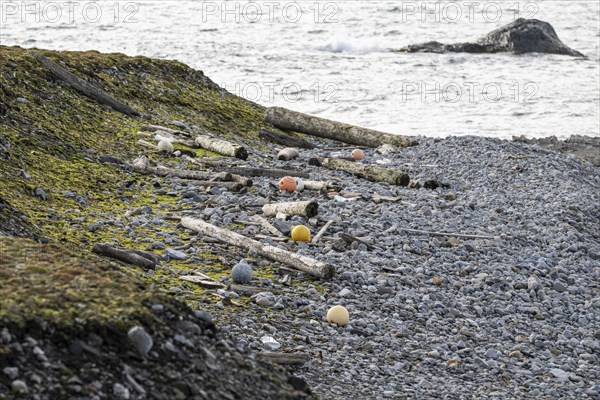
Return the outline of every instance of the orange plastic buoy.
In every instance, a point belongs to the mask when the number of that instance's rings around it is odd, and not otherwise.
[[[340,305],[335,306],[330,308],[327,313],[327,321],[330,323],[335,323],[340,326],[346,325],[349,321],[349,313],[346,308]]]
[[[298,226],[293,227],[291,234],[292,240],[298,242],[310,242],[311,235],[310,231],[307,227],[302,225],[298,225]]]
[[[351,156],[354,160],[359,161],[364,159],[365,158],[365,154],[364,153],[361,149],[356,149],[352,151]]]
[[[279,183],[279,189],[282,191],[294,192],[296,190],[297,184],[295,179],[291,177],[287,176],[283,178],[282,178]]]

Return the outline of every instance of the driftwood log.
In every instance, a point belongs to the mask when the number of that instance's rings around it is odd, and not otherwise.
[[[195,143],[202,148],[225,156],[238,158],[239,159],[246,160],[248,157],[248,152],[242,145],[224,140],[211,137],[207,136],[197,136],[195,139]]]
[[[394,135],[360,127],[321,118],[279,107],[273,107],[266,110],[265,121],[281,129],[289,131],[293,131],[335,140],[356,145],[371,147],[378,147],[384,144],[388,144],[400,147],[408,147],[418,144],[412,139],[407,137]]]
[[[283,149],[278,153],[277,158],[278,160],[289,161],[290,161],[298,157],[299,157],[299,152],[297,149],[288,147]]]
[[[181,225],[186,228],[210,237],[215,238],[222,242],[254,252],[263,257],[281,263],[320,278],[329,279],[335,274],[335,269],[332,265],[316,260],[312,258],[287,251],[280,248],[264,244],[231,231],[217,227],[202,220],[188,217],[184,217],[181,221]]]
[[[263,212],[266,216],[273,217],[277,216],[277,214],[282,213],[288,216],[295,215],[302,216],[307,218],[311,218],[318,215],[318,203],[315,201],[304,201],[302,202],[295,202],[279,203],[267,204],[262,207]]]
[[[216,173],[212,172],[173,169],[164,167],[155,167],[150,165],[150,162],[147,157],[143,156],[135,160],[132,166],[133,170],[140,173],[167,177],[168,176],[185,179],[198,180],[202,181],[215,179],[226,182],[230,182],[232,179],[232,174],[225,172],[220,172]]]
[[[498,236],[479,235],[471,234],[464,234],[456,233],[440,232],[421,230],[402,228],[398,228],[398,229],[407,233],[420,234],[425,234],[431,236],[449,237],[453,237],[469,239],[478,239],[495,240],[499,240]]]
[[[222,167],[216,166],[212,168],[216,169],[214,170],[225,171],[237,175],[249,177],[260,177],[281,178],[286,176],[290,176],[302,178],[309,178],[310,176],[308,173],[302,170],[294,169],[287,169],[265,168],[243,167]]]
[[[79,92],[101,104],[107,105],[117,111],[129,116],[139,116],[140,114],[136,110],[111,96],[107,93],[97,88],[90,83],[80,78],[67,70],[56,63],[49,60],[42,55],[36,52],[31,52],[32,56],[36,58],[39,62],[47,68],[61,80]]]
[[[354,242],[358,242],[360,244],[364,244],[367,248],[369,250],[374,250],[375,248],[374,246],[358,238],[357,238],[345,233],[341,233],[339,237],[347,243],[350,244]]]
[[[155,268],[158,261],[154,254],[140,251],[127,249],[104,243],[97,243],[93,246],[92,251],[98,254],[102,255],[130,264],[139,266],[144,268],[153,269]]]
[[[190,179],[181,179],[177,178],[175,179],[169,179],[170,182],[175,182],[180,183],[191,184],[194,186],[212,187],[216,187],[225,188],[233,192],[239,192],[246,186],[241,183],[230,181],[206,181]]]
[[[313,165],[318,165],[333,170],[343,171],[364,179],[375,182],[381,182],[401,186],[406,186],[410,183],[410,178],[407,174],[394,170],[372,165],[367,165],[360,163],[355,163],[333,158],[312,158],[309,162]]]
[[[284,146],[302,148],[309,149],[313,149],[317,147],[313,144],[305,140],[287,135],[271,131],[265,129],[261,129],[259,133],[259,138],[279,144]]]

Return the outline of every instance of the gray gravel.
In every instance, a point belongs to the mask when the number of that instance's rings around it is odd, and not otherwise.
[[[166,181],[155,190],[176,195],[185,213],[251,237],[263,232],[259,226],[232,224],[236,221],[246,221],[266,202],[316,199],[319,203],[319,218],[308,221],[298,216],[284,222],[271,217],[270,222],[287,235],[292,225],[306,224],[314,235],[330,218],[336,221],[318,245],[288,243],[284,245],[267,238],[269,245],[286,247],[335,265],[338,274],[330,281],[311,281],[304,275],[284,270],[273,279],[261,277],[262,268],[273,263],[200,237],[186,247],[167,252],[202,268],[202,259],[195,256],[204,248],[221,249],[230,267],[247,258],[256,273],[249,284],[266,290],[252,296],[247,308],[233,306],[222,300],[216,307],[216,322],[235,339],[238,348],[263,352],[262,336],[269,335],[282,346],[278,351],[307,353],[314,359],[296,370],[322,399],[439,398],[458,399],[503,398],[600,398],[600,299],[600,170],[571,155],[530,144],[471,137],[458,137],[445,139],[420,138],[420,146],[382,154],[367,149],[365,162],[409,172],[412,182],[437,181],[448,186],[433,190],[397,187],[369,182],[344,174],[306,165],[311,156],[324,155],[320,150],[301,151],[298,159],[288,162],[275,160],[279,147],[265,153],[254,152],[247,165],[307,169],[314,180],[332,180],[341,183],[345,190],[361,193],[367,199],[374,191],[383,196],[400,196],[401,202],[375,202],[371,200],[337,201],[316,192],[278,193],[275,179],[256,178],[254,189],[236,195],[224,189],[206,190]],[[341,303],[350,311],[350,323],[342,328],[326,323],[328,308]],[[170,222],[146,213],[121,222],[134,235],[135,224],[167,226]],[[402,228],[492,236],[496,239],[469,239],[408,233]],[[170,248],[184,245],[176,236],[165,233],[163,243],[149,243],[149,248]],[[360,238],[366,243],[344,243],[338,239],[341,232]],[[222,296],[234,299],[252,295],[222,291]],[[288,272],[293,280],[289,287],[280,283]],[[171,292],[190,292],[184,282]],[[349,156],[350,149],[332,155]],[[228,273],[220,281],[232,284]],[[283,294],[266,289],[279,288]]]

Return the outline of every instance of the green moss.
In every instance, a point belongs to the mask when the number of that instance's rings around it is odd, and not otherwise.
[[[93,261],[55,245],[39,245],[28,239],[0,238],[0,296],[3,300],[3,305],[0,309],[0,322],[23,325],[28,321],[40,318],[51,324],[59,326],[71,326],[76,317],[79,325],[108,325],[124,330],[138,321],[150,321],[152,318],[146,305],[164,300],[153,291],[143,287],[139,281],[125,274],[113,266]]]

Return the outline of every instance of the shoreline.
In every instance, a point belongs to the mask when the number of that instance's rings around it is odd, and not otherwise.
[[[276,160],[282,147],[258,138],[265,108],[223,92],[200,72],[179,63],[116,54],[41,51],[44,55],[142,112],[140,119],[122,116],[57,81],[28,55],[27,49],[0,47],[2,60],[12,72],[1,77],[0,222],[12,220],[8,234],[27,227],[22,234],[73,250],[94,261],[126,287],[144,288],[149,299],[143,303],[117,292],[103,309],[92,308],[84,320],[115,332],[98,341],[67,313],[73,311],[69,293],[86,294],[67,277],[63,297],[57,305],[46,302],[44,269],[27,263],[41,281],[27,286],[26,275],[18,275],[18,260],[1,256],[2,270],[26,280],[0,280],[1,296],[27,305],[27,290],[43,293],[31,309],[36,324],[21,332],[15,314],[0,313],[0,365],[19,368],[0,375],[0,393],[14,391],[14,380],[24,381],[29,393],[40,393],[43,399],[47,378],[37,345],[48,362],[56,367],[69,342],[81,339],[86,362],[102,353],[108,376],[101,370],[77,376],[78,381],[56,382],[53,394],[123,396],[122,386],[132,398],[148,398],[151,390],[164,398],[198,398],[223,395],[322,398],[593,397],[599,394],[597,323],[600,175],[598,168],[562,151],[556,141],[529,143],[483,137],[420,138],[419,146],[389,150],[368,148],[362,164],[403,171],[411,176],[412,188],[370,181],[307,163],[312,157],[348,157],[350,150],[302,149],[294,161]],[[224,167],[292,168],[309,174],[312,180],[333,182],[354,196],[306,190],[292,195],[277,191],[278,177],[252,176],[253,184],[237,191],[213,183],[137,174],[127,164],[145,154],[153,162],[177,170],[209,171],[215,163]],[[200,218],[227,230],[330,264],[337,270],[332,280],[316,279],[280,264],[183,229],[173,215]],[[197,134],[207,130],[249,149],[248,161],[223,157],[176,143],[175,150],[193,151],[194,160],[165,156],[138,144],[143,125],[153,124]],[[285,237],[299,223],[308,227],[314,236],[328,221],[333,221],[317,245],[278,240],[250,217],[262,215],[261,205],[286,201],[318,201],[319,216],[266,219]],[[91,253],[92,245],[101,242],[154,253],[161,261],[153,270],[119,263]],[[305,356],[309,361],[297,367],[274,367],[254,359],[267,349],[260,338],[271,335],[281,346],[275,351]],[[147,360],[127,338],[128,329],[141,324],[152,336],[156,353]],[[243,259],[252,266],[254,292],[234,289],[230,270]],[[341,328],[326,322],[327,308],[342,303],[350,311],[350,323]],[[159,365],[172,356],[177,376],[161,381],[144,370],[150,367],[154,373],[169,374]],[[204,367],[222,377],[225,388],[212,386],[201,375]],[[180,278],[202,273],[214,289]],[[226,344],[220,347],[209,333],[212,319]],[[325,147],[340,147],[336,142],[297,135]],[[450,233],[449,237],[410,232],[410,230]],[[452,234],[492,236],[494,239],[453,237]],[[55,263],[58,272],[68,273],[71,265]],[[430,180],[441,184],[433,190],[420,187]],[[4,255],[14,250],[10,243],[0,246]],[[207,349],[197,359],[194,344]],[[67,359],[73,368],[81,352]],[[213,369],[211,354],[224,369]],[[194,379],[193,389],[178,382]],[[257,367],[257,376],[247,372],[248,366]],[[103,289],[102,273],[94,275]],[[39,336],[35,345],[26,335]],[[120,322],[106,322],[106,314]],[[251,394],[258,384],[263,392]]]

